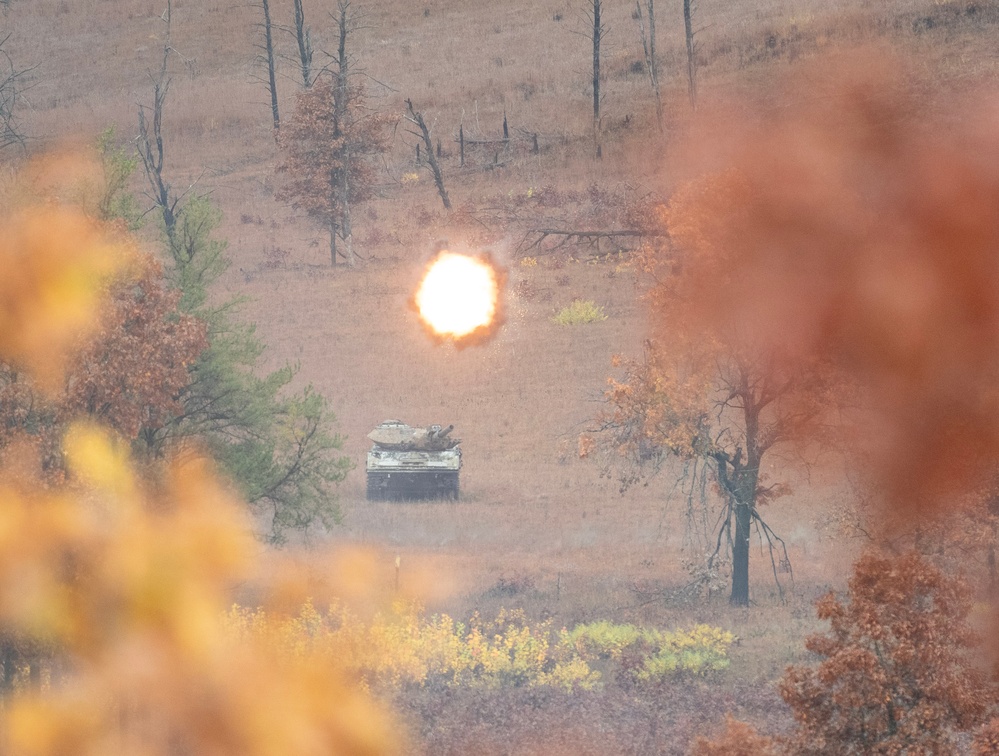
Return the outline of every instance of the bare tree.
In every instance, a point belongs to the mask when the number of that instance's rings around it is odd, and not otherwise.
[[[272,112],[273,126],[275,132],[279,131],[280,125],[279,109],[276,89],[275,56],[272,33],[273,27],[270,13],[269,0],[260,0],[264,16],[264,22],[260,25],[264,33],[264,43],[262,47],[258,45],[258,49],[262,49],[262,53],[258,58],[266,65],[268,76],[265,82],[269,92]]]
[[[693,14],[696,8],[693,0],[683,0],[683,9],[687,58],[688,85],[690,101],[692,108],[696,108],[697,93],[696,78],[696,55],[697,47],[695,38],[696,32],[693,28]]]
[[[312,68],[313,52],[311,40],[310,27],[306,26],[302,0],[294,0],[294,12],[295,16],[293,33],[297,43],[299,58],[299,63],[304,89],[310,88],[314,80]]]
[[[146,114],[149,108],[140,104],[138,109],[139,133],[137,146],[144,170],[152,192],[151,198],[162,217],[166,235],[172,246],[176,228],[177,217],[176,210],[180,199],[172,195],[170,184],[163,178],[164,154],[164,147],[162,135],[162,117],[163,107],[171,81],[167,74],[170,49],[171,4],[169,0],[164,18],[166,29],[161,67],[156,77],[151,76],[153,84],[153,98],[151,128]]]
[[[425,148],[426,156],[439,194],[446,210],[450,210],[452,206],[444,184],[443,175],[435,155],[429,130],[421,113],[414,110],[411,100],[407,99],[406,103],[408,112],[406,118],[418,128],[419,132],[409,132],[422,139]]]
[[[168,0],[167,8],[162,18],[166,25],[161,66],[156,76],[150,75],[153,83],[153,98],[151,123],[147,118],[149,108],[140,104],[138,109],[139,133],[137,140],[137,148],[151,191],[150,197],[156,210],[160,213],[171,254],[175,256],[179,253],[182,242],[178,235],[178,222],[181,212],[181,203],[198,182],[194,182],[180,195],[174,194],[170,184],[163,176],[164,158],[164,144],[162,134],[162,121],[163,109],[171,81],[168,75],[168,64],[170,53],[177,51],[172,47],[170,38],[171,28],[172,2]]]
[[[355,28],[356,18],[351,9],[350,0],[338,0],[336,12],[333,16],[337,31],[338,44],[334,77],[334,107],[336,123],[349,127],[349,121],[353,115],[350,109],[348,79],[351,67],[347,52],[347,41],[349,33]],[[352,235],[351,206],[351,172],[345,169],[341,174],[340,186],[341,200],[341,219],[340,230],[345,248],[345,255],[348,266],[353,267],[355,263]],[[343,163],[349,166],[351,159],[351,140],[343,140]],[[297,14],[301,0],[295,0]],[[306,68],[303,60],[303,73]],[[311,59],[311,48],[308,53]]]
[[[655,0],[646,0],[646,9],[648,24],[647,30],[641,0],[636,0],[636,14],[646,62],[646,67],[656,102],[657,120],[660,131],[663,127],[663,115],[656,49]]]

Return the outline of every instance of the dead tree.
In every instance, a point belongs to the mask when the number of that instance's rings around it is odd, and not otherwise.
[[[636,14],[645,57],[646,67],[656,102],[657,120],[660,132],[663,128],[663,115],[656,49],[655,0],[646,0],[646,9],[648,25],[646,29],[641,0],[636,0]]]
[[[306,25],[302,0],[294,0],[294,27],[293,31],[297,44],[299,56],[299,65],[305,90],[312,86],[313,78],[312,69],[313,51],[311,40],[310,28]]]
[[[168,0],[166,11],[163,18],[166,25],[161,66],[157,76],[150,75],[153,83],[153,101],[151,123],[147,118],[148,108],[140,104],[138,108],[139,132],[137,148],[151,191],[150,197],[161,216],[170,251],[175,257],[181,253],[178,235],[178,224],[181,202],[195,187],[197,179],[181,195],[174,195],[163,174],[164,160],[164,144],[162,134],[162,118],[164,105],[171,81],[168,75],[168,64],[170,52],[175,52],[170,40],[172,3]]]
[[[407,98],[406,102],[408,113],[406,118],[418,128],[420,132],[410,131],[414,136],[422,139],[424,145],[427,158],[437,189],[445,209],[450,210],[452,206],[444,184],[442,171],[434,154],[433,145],[429,130],[421,113],[415,111],[411,101]]]
[[[354,27],[355,18],[351,10],[350,0],[338,0],[336,13],[334,20],[338,33],[338,44],[336,62],[334,97],[334,110],[337,124],[348,125],[347,121],[352,115],[349,105],[349,94],[348,79],[350,64],[347,53],[347,41],[349,33]],[[340,230],[347,265],[352,268],[356,263],[353,247],[350,196],[351,198],[351,172],[343,169],[340,182],[341,202],[341,217]],[[343,165],[349,167],[351,160],[349,140],[344,140],[343,153]],[[296,0],[296,8],[300,6],[300,0]]]
[[[600,49],[603,38],[608,31],[601,22],[602,0],[592,0],[592,10],[591,14],[592,28],[591,38],[593,51],[592,55],[593,75],[592,79],[593,95],[593,129],[596,155],[597,159],[602,157],[602,151],[599,139],[600,109]]]
[[[170,50],[171,4],[169,0],[164,18],[166,26],[161,67],[156,77],[151,76],[153,84],[153,99],[151,128],[146,116],[148,108],[140,104],[138,111],[139,126],[138,149],[145,173],[152,192],[151,199],[161,215],[166,235],[172,249],[176,234],[178,198],[172,195],[170,184],[163,178],[164,150],[162,134],[162,119],[163,107],[170,85],[170,79],[167,74]]]
[[[683,9],[687,59],[688,87],[691,107],[696,108],[697,93],[696,78],[696,52],[697,48],[695,37],[696,33],[693,27],[693,22],[692,18],[695,8],[693,0],[683,0]]]
[[[280,128],[280,121],[278,101],[276,87],[276,76],[275,57],[272,32],[273,28],[270,12],[269,0],[260,0],[264,16],[264,22],[260,25],[264,33],[264,44],[256,46],[263,52],[258,56],[258,60],[266,66],[268,75],[265,82],[270,98],[274,131],[278,132]]]

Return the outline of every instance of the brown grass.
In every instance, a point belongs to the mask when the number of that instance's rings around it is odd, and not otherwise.
[[[397,113],[409,97],[444,143],[443,165],[458,212],[446,219],[428,175],[403,184],[402,175],[413,171],[413,141],[400,126],[386,160],[378,197],[354,221],[358,251],[370,260],[357,271],[328,270],[319,233],[273,199],[275,154],[264,87],[253,79],[258,10],[247,4],[175,0],[171,92],[164,121],[168,176],[179,191],[195,181],[222,207],[233,266],[218,294],[247,294],[245,315],[268,346],[265,368],[298,362],[300,384],[311,382],[332,401],[357,468],[341,488],[346,515],[342,528],[314,540],[372,544],[384,557],[379,581],[392,581],[395,555],[402,555],[402,581],[429,565],[449,588],[430,597],[431,606],[459,614],[517,604],[565,623],[600,617],[667,625],[703,620],[733,629],[742,639],[711,711],[737,706],[747,686],[772,680],[802,652],[802,637],[814,627],[810,602],[823,587],[843,584],[854,546],[818,524],[845,496],[835,475],[796,476],[796,495],[773,506],[772,525],[788,537],[797,578],[787,605],[778,604],[765,556],[753,552],[754,608],[734,612],[720,599],[701,604],[646,598],[686,582],[682,500],[664,501],[673,480],[668,474],[620,493],[618,480],[574,455],[576,435],[595,414],[613,353],[637,354],[646,331],[635,273],[612,257],[592,264],[547,256],[537,267],[520,267],[516,245],[524,229],[537,222],[621,226],[616,201],[583,196],[591,184],[625,200],[669,189],[677,141],[687,117],[681,20],[659,12],[667,131],[657,133],[646,77],[632,68],[642,54],[629,4],[608,4],[603,161],[593,161],[589,136],[588,49],[579,2],[457,3],[443,0],[358,2],[367,19],[352,41],[375,107]],[[913,52],[941,79],[955,84],[995,73],[996,61],[989,51],[999,13],[996,2],[759,0],[752,4],[704,3],[700,18],[701,97],[706,103],[733,91],[767,93],[786,66],[831,46],[885,42]],[[90,139],[111,123],[125,139],[136,132],[136,103],[148,103],[162,45],[161,7],[132,0],[35,0],[15,4],[0,23],[14,32],[8,47],[19,66],[36,65],[22,120],[37,149],[57,141]],[[508,321],[491,343],[461,351],[431,343],[407,305],[424,263],[441,237],[455,244],[488,245],[509,269]],[[463,496],[458,503],[370,504],[364,500],[363,465],[367,431],[394,416],[416,424],[454,423],[464,449]],[[470,149],[462,171],[453,140],[461,123],[470,138],[498,137],[504,111],[512,126],[541,134],[540,155],[517,143],[491,171],[495,150]],[[591,299],[609,315],[606,321],[569,329],[553,324],[550,315],[576,298]],[[530,727],[540,743],[548,726],[566,727],[600,705],[589,701],[562,705]],[[646,752],[668,741],[640,740],[626,728],[607,748],[580,752]],[[320,48],[330,49],[332,26],[317,3],[305,4]],[[290,116],[296,84],[294,65],[284,60],[279,83],[283,113]],[[576,193],[549,204],[523,198],[543,188]],[[424,732],[432,752],[459,748],[434,729]],[[290,1],[273,2],[276,18],[291,19]],[[481,739],[508,753],[497,731]],[[745,714],[765,721],[766,705]],[[282,52],[292,54],[290,38],[281,38]]]

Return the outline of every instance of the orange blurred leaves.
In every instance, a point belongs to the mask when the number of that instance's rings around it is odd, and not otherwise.
[[[192,324],[170,316],[175,301],[157,280],[159,268],[137,258],[120,228],[106,230],[63,201],[66,185],[54,161],[25,169],[36,185],[23,190],[4,219],[7,234],[0,240],[0,359],[19,398],[26,384],[16,374],[20,367],[55,400],[57,389],[66,389],[68,367],[77,371],[56,413],[44,415],[62,448],[68,475],[42,475],[53,459],[23,434],[6,444],[0,464],[0,639],[6,664],[13,659],[49,671],[45,686],[5,691],[0,721],[0,749],[9,754],[273,754],[384,753],[396,749],[397,737],[384,712],[341,673],[335,663],[310,666],[285,664],[279,649],[260,643],[233,644],[222,624],[233,590],[255,577],[253,560],[259,548],[244,506],[215,477],[211,463],[189,447],[174,448],[166,462],[149,462],[139,474],[130,460],[126,439],[92,423],[71,422],[73,414],[95,415],[86,398],[100,396],[100,406],[114,406],[107,420],[134,431],[129,401],[114,405],[101,387],[102,367],[120,378],[134,359],[150,360],[137,387],[142,397],[156,395],[173,374],[153,379],[155,356],[144,352],[154,335],[162,346],[175,337],[176,374],[184,373],[204,334]],[[120,298],[108,309],[114,282],[142,296]],[[146,316],[148,327],[121,335]],[[143,311],[139,301],[160,303]],[[24,418],[14,411],[12,426]]]
[[[70,349],[78,339],[92,331],[101,296],[101,283],[122,265],[127,252],[123,246],[110,240],[98,225],[75,209],[52,206],[21,211],[0,220],[6,228],[0,242],[0,267],[6,272],[0,280],[0,350],[6,358],[30,370],[40,386],[53,392],[59,388]]]
[[[999,234],[999,141],[994,126],[998,98],[990,90],[943,96],[908,67],[881,52],[853,52],[849,58],[824,59],[801,69],[778,97],[784,105],[777,113],[759,108],[741,116],[751,124],[714,149],[732,159],[728,167],[696,181],[676,193],[663,217],[676,249],[697,253],[683,258],[691,282],[682,289],[663,288],[660,302],[675,301],[662,311],[677,314],[710,331],[729,334],[748,349],[773,352],[788,373],[814,360],[833,362],[861,389],[862,411],[854,413],[856,447],[865,451],[889,500],[904,507],[940,505],[948,494],[973,487],[999,454]]]

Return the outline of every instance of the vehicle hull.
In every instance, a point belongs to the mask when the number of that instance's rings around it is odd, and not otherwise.
[[[461,452],[457,447],[440,451],[386,450],[376,446],[367,454],[367,499],[389,501],[443,499],[457,499],[459,495],[459,473],[461,466]]]

